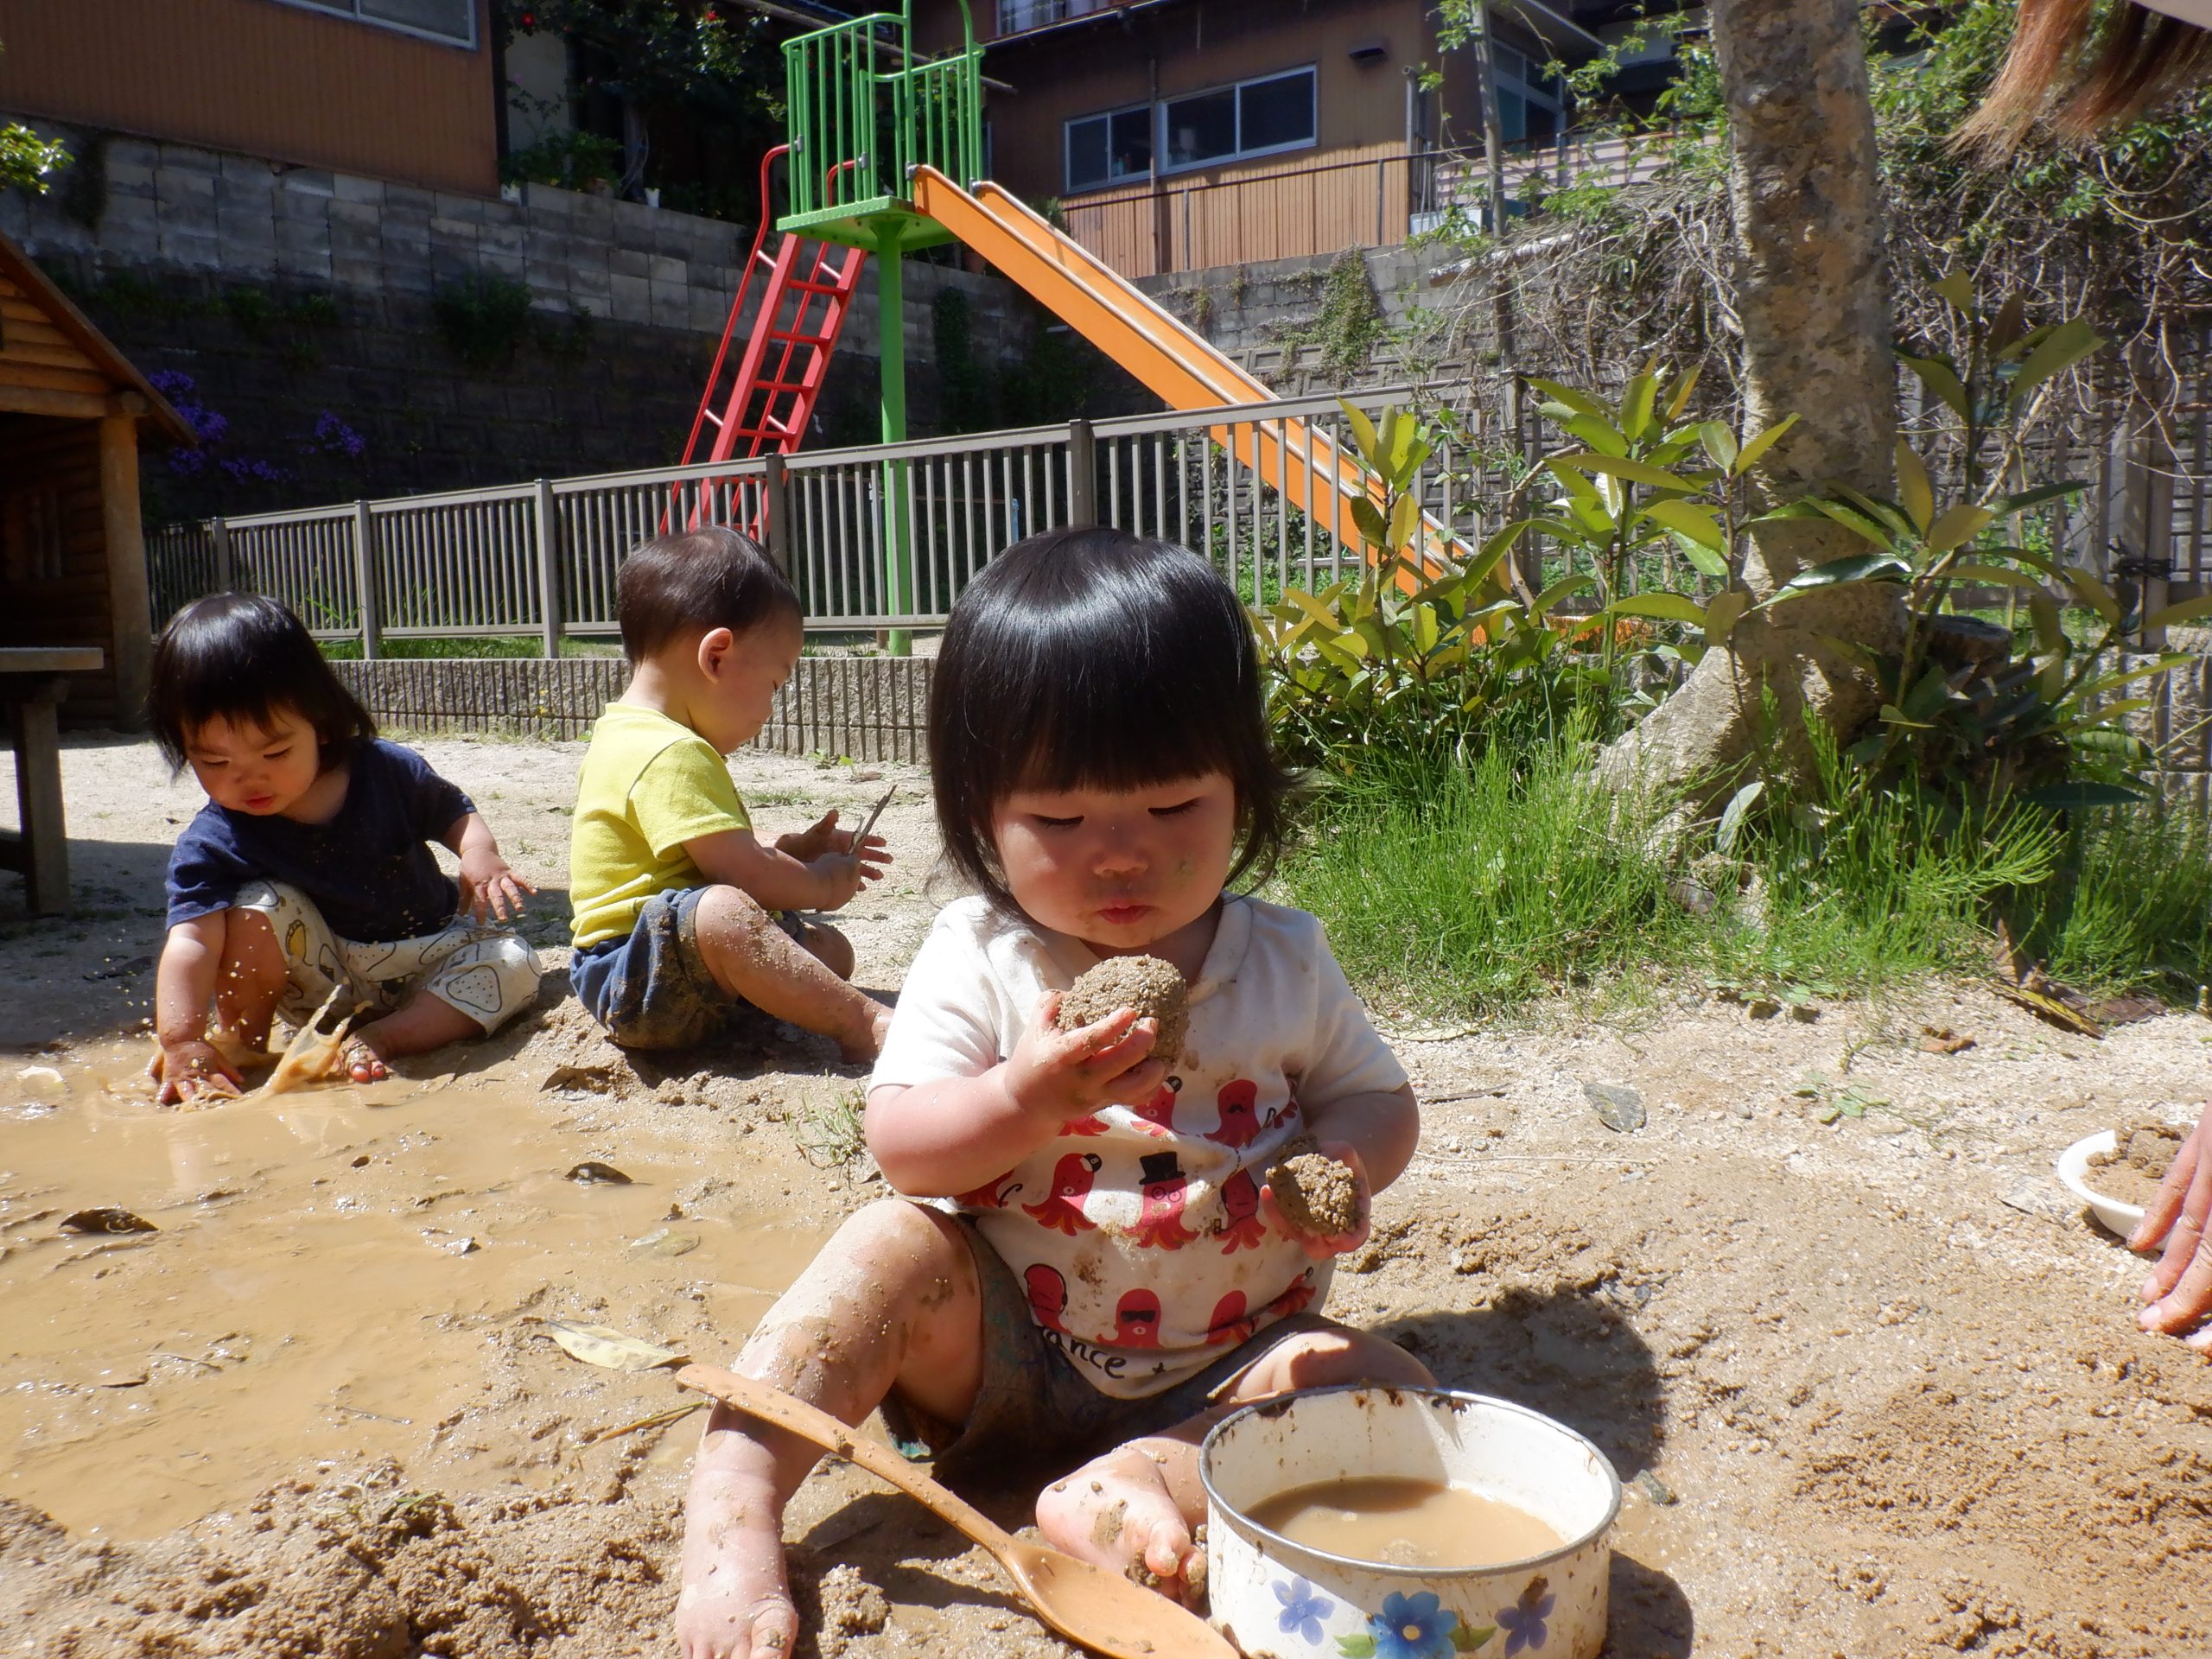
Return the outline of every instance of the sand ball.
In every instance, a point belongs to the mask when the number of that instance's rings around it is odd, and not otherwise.
[[[1180,1056],[1188,1026],[1188,992],[1183,976],[1173,964],[1149,956],[1110,957],[1082,975],[1062,997],[1058,1017],[1059,1028],[1069,1032],[1103,1019],[1121,1009],[1129,1008],[1159,1021],[1159,1034],[1152,1055],[1173,1066]]]

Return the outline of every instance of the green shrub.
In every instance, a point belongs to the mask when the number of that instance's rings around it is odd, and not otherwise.
[[[433,296],[433,312],[442,340],[469,368],[482,372],[507,363],[528,333],[531,318],[531,296],[526,283],[480,271],[439,287]]]

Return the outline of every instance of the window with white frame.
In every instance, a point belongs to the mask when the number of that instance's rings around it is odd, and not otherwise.
[[[1149,175],[1153,155],[1153,123],[1150,107],[1142,105],[1070,120],[1065,124],[1065,175],[1070,192],[1096,188],[1125,178]]]
[[[285,3],[315,11],[334,14],[456,45],[473,48],[477,44],[475,24],[476,0],[280,0]]]
[[[1565,126],[1564,88],[1558,80],[1546,74],[1541,65],[1512,48],[1499,44],[1492,49],[1502,137],[1509,143],[1528,143],[1538,145],[1548,144]]]
[[[1166,170],[1175,170],[1311,146],[1317,142],[1316,74],[1313,67],[1308,67],[1163,101],[1160,106]]]

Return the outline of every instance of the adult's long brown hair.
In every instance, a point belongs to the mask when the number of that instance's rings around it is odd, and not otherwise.
[[[2021,0],[2016,33],[2001,70],[1980,110],[1960,128],[1958,143],[1998,155],[2015,146],[2040,119],[2065,137],[2079,140],[2125,124],[2183,88],[2212,76],[2212,33],[2125,0],[2101,7],[2098,0]]]

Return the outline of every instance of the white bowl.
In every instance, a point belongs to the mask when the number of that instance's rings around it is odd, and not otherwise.
[[[2108,1129],[2085,1137],[2067,1147],[2056,1160],[2056,1172],[2063,1185],[2086,1204],[2104,1228],[2125,1240],[2144,1217],[2144,1208],[2097,1192],[2087,1183],[2091,1158],[2111,1153],[2116,1146],[2115,1132]]]
[[[1249,1659],[1322,1659],[1384,1654],[1412,1659],[1496,1659],[1528,1650],[1534,1659],[1595,1659],[1606,1638],[1611,1529],[1622,1500],[1618,1478],[1602,1451],[1570,1428],[1515,1402],[1446,1389],[1339,1387],[1294,1393],[1247,1407],[1215,1426],[1202,1446],[1200,1471],[1209,1499],[1208,1575],[1212,1620]],[[1353,1476],[1406,1476],[1460,1484],[1517,1504],[1547,1522],[1564,1541],[1558,1548],[1524,1560],[1469,1568],[1389,1567],[1313,1551],[1253,1522],[1249,1508],[1288,1489]]]

